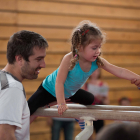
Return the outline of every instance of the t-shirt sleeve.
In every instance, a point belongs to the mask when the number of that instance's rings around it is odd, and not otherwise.
[[[24,102],[25,98],[24,94],[22,90],[17,88],[6,88],[8,89],[1,90],[0,93],[0,124],[5,124],[14,125],[21,128],[22,127],[21,123],[22,125],[22,115]]]

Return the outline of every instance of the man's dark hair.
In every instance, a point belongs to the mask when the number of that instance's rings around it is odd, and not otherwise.
[[[15,56],[20,55],[22,56],[24,60],[29,61],[29,56],[33,55],[33,48],[35,47],[42,48],[46,48],[48,47],[48,43],[47,43],[46,39],[39,34],[31,31],[23,30],[18,32],[17,32],[12,35],[9,40],[7,46],[7,59],[9,64],[14,64],[15,60]]]
[[[117,123],[111,124],[107,126],[106,126],[103,128],[101,130],[97,135],[96,139],[94,140],[140,140],[140,124],[135,122],[131,122],[133,123]]]

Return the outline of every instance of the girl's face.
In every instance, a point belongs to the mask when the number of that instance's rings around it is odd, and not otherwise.
[[[79,56],[87,61],[93,62],[94,61],[95,61],[100,54],[101,50],[101,43],[102,43],[101,39],[98,39],[91,42],[91,43],[86,46],[85,45],[85,49],[82,45],[80,48],[79,52]]]

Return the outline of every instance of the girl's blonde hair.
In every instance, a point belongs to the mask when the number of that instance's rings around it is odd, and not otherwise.
[[[71,41],[71,46],[72,44],[71,48],[72,54],[73,56],[71,60],[70,70],[72,70],[74,67],[76,63],[79,59],[79,55],[78,52],[81,45],[84,47],[90,44],[93,40],[100,39],[101,39],[102,43],[106,42],[105,41],[105,33],[102,33],[102,32],[99,27],[95,26],[97,25],[87,20],[83,20],[85,21],[80,22],[78,26],[73,30]],[[104,65],[99,56],[97,58],[97,64],[98,66],[102,66]]]

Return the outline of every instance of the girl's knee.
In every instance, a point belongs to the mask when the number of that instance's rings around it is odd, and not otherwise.
[[[92,97],[87,100],[85,105],[92,105],[92,104],[94,101],[94,96]]]

